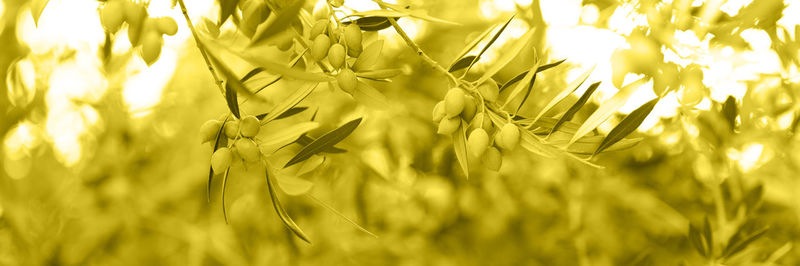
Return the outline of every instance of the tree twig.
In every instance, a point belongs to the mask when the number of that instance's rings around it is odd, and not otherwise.
[[[392,25],[395,30],[402,38],[410,48],[411,48],[427,63],[436,69],[444,74],[450,79],[452,83],[458,85],[460,84],[459,80],[437,62],[431,58],[413,41],[397,23],[395,18],[387,17],[388,20]]]
[[[220,92],[224,95],[225,93],[225,89],[223,86],[222,81],[217,74],[208,57],[205,47],[201,42],[199,37],[192,23],[185,6],[184,0],[177,0],[181,9],[183,15],[192,34],[198,48],[216,84],[219,88]]]

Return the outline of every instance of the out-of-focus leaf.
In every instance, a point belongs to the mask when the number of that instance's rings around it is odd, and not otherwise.
[[[755,209],[762,199],[763,195],[763,185],[759,184],[748,192],[743,198],[742,201],[743,203],[746,207],[748,212],[751,212],[755,210]]]
[[[765,234],[769,227],[765,227],[758,230],[746,236],[740,238],[742,241],[736,241],[739,239],[734,239],[742,233],[738,232],[731,239],[723,252],[723,257],[728,258],[732,256],[745,249],[748,245],[761,237]]]
[[[222,25],[233,13],[239,1],[240,0],[219,0],[220,8],[220,16],[217,25]]]
[[[259,88],[254,91],[254,94],[257,94],[267,87],[277,82],[282,79],[283,76],[280,75],[276,77],[272,81],[268,82],[264,85],[259,86]],[[304,51],[300,53],[289,63],[289,67],[294,67],[308,50],[309,49],[305,49]],[[258,68],[262,70],[264,69],[262,68]]]
[[[714,251],[713,250],[713,234],[708,216],[706,216],[704,220],[703,233],[704,238],[707,251],[708,255],[713,255]]]
[[[310,191],[314,184],[307,180],[293,176],[289,175],[284,175],[276,174],[276,178],[279,186],[283,192],[289,195],[296,196],[304,194]]]
[[[589,87],[579,99],[576,103],[571,106],[567,111],[558,121],[551,130],[551,134],[559,129],[563,123],[568,121],[572,119],[574,115],[581,109],[591,96],[595,90],[600,86],[600,82],[596,82]]]
[[[465,56],[481,42],[485,37],[489,35],[496,26],[493,26],[488,28],[483,32],[476,38],[473,40],[459,53],[454,62],[451,63],[451,68],[464,58],[466,58]],[[471,61],[467,64],[471,64],[474,59]],[[473,55],[473,59],[478,57]],[[456,70],[450,70],[450,72],[454,71]]]
[[[523,36],[516,40],[512,47],[505,51],[501,55],[484,73],[476,82],[476,84],[480,84],[484,82],[493,76],[501,69],[507,65],[510,61],[517,57],[521,50],[530,44],[530,39],[534,34],[536,30],[530,30],[523,35]]]
[[[32,17],[36,26],[38,27],[38,21],[44,9],[47,5],[49,2],[49,0],[34,0],[30,2],[30,9]]]
[[[285,78],[289,78],[299,80],[322,82],[333,80],[334,79],[322,73],[313,73],[285,66],[279,63],[271,61],[270,58],[258,52],[247,49],[240,51],[233,50],[230,46],[221,44],[215,40],[211,40],[207,42],[203,42],[203,46],[207,48],[206,50],[220,51],[227,50],[255,66],[262,67],[267,72],[280,75]],[[209,52],[210,56],[213,53]]]
[[[467,152],[466,130],[462,123],[456,131],[452,134],[453,140],[453,144],[456,157],[465,175],[465,177],[469,178],[469,165]]]
[[[647,78],[642,78],[624,87],[608,100],[604,101],[580,127],[576,132],[570,143],[573,143],[594,129],[605,121],[619,109],[638,88],[646,82]]]
[[[216,151],[221,147],[227,146],[227,141],[228,141],[227,137],[223,137],[224,135],[224,127],[225,126],[221,126],[216,135],[213,149],[212,154]],[[211,193],[213,177],[214,175],[213,168],[209,165],[209,171],[207,187],[207,199],[210,204],[211,201]],[[223,125],[229,120],[227,116],[222,122]]]
[[[267,21],[265,26],[259,27],[257,31],[254,35],[250,44],[251,46],[256,45],[267,40],[276,34],[285,30],[290,27],[291,22],[298,17],[298,13],[304,4],[306,0],[294,0],[292,3],[276,12],[275,10],[276,15],[272,15]]]
[[[235,90],[230,86],[230,82],[226,82],[225,91],[225,96],[228,108],[229,107],[230,112],[238,119],[242,118],[240,116],[238,99],[236,90]]]
[[[353,96],[358,102],[377,109],[385,109],[389,104],[385,96],[376,89],[368,84],[360,81],[358,81],[357,86],[353,93]]]
[[[296,105],[304,99],[317,87],[318,83],[314,83],[312,84],[308,84],[304,87],[298,89],[291,95],[272,108],[272,110],[261,120],[261,124],[263,125],[273,120],[279,116],[286,112]]]
[[[501,86],[500,89],[501,92],[508,87],[523,79],[528,73],[528,71],[526,71],[519,74]],[[567,60],[563,59],[561,60],[553,63],[542,65],[537,68],[536,73],[538,73],[559,65]]]
[[[285,210],[281,204],[270,177],[269,166],[267,166],[265,171],[265,175],[267,183],[268,190],[275,210],[281,220],[296,236],[310,244],[311,243],[307,236],[302,230],[292,219]]]
[[[578,89],[588,77],[594,69],[594,66],[590,68],[576,80],[569,84],[565,90],[563,90],[546,104],[535,118],[533,119],[534,123],[540,118],[548,111],[554,106],[560,102],[569,95]]]
[[[315,141],[316,140],[304,134],[297,139],[296,143],[297,143],[302,146],[306,146],[311,143]],[[325,153],[344,153],[348,151],[334,146],[332,147],[327,148],[321,152]]]
[[[304,111],[308,109],[308,107],[292,107],[286,111],[282,114],[278,116],[274,119],[272,120],[276,120],[285,118],[290,117]],[[255,116],[260,120],[264,120],[262,119],[267,116],[270,113],[265,113],[261,114]]]
[[[229,86],[239,93],[245,95],[248,99],[253,98],[260,101],[264,101],[264,100],[252,92],[248,90],[235,74],[229,69],[227,65],[222,62],[211,50],[206,49],[208,57],[213,64],[217,66],[217,70],[219,71],[226,80],[226,87]]]
[[[347,25],[354,23],[359,26],[362,31],[377,31],[385,29],[392,26],[387,17],[377,16],[366,16],[353,20],[347,21],[343,21],[342,24]],[[400,19],[398,17],[394,19]]]
[[[698,252],[700,254],[705,257],[707,257],[707,252],[699,230],[696,229],[694,225],[690,224],[689,227],[688,237],[692,245]]]
[[[532,88],[533,83],[533,79],[535,75],[536,71],[535,71],[538,67],[538,62],[532,66],[531,71],[530,70],[525,72],[525,73],[529,73],[523,77],[522,82],[515,87],[508,96],[504,106],[517,97],[518,94],[522,92],[526,87],[528,87]]]
[[[377,238],[377,235],[376,235],[364,228],[341,213],[329,205],[323,202],[312,195],[308,194],[307,196],[309,197],[335,214],[351,224],[361,231],[370,235],[376,238]]]
[[[467,67],[473,63],[477,57],[478,56],[472,55],[461,58],[452,65],[450,67],[447,72],[452,72],[457,71],[463,69]]]
[[[240,81],[244,83],[245,82],[257,74],[263,72],[264,70],[264,69],[260,67],[256,67],[244,75],[240,80]]]
[[[333,146],[341,141],[351,134],[358,126],[363,118],[358,118],[346,123],[338,128],[331,131],[322,136],[303,148],[303,149],[285,164],[284,168],[303,161],[320,152],[328,148]]]
[[[644,104],[632,112],[627,116],[613,129],[609,133],[600,145],[593,155],[595,155],[627,136],[638,128],[644,120],[651,112],[660,98],[656,98]]]
[[[475,59],[471,61],[467,68],[467,69],[464,74],[465,75],[477,61],[479,61],[481,57],[485,52],[499,37],[510,23],[516,15],[512,15],[507,21],[497,32],[482,49],[477,55]],[[482,83],[483,82],[478,82],[478,84]],[[514,53],[515,55],[516,57],[516,53]]]
[[[726,119],[731,130],[732,132],[735,128],[736,120],[736,118],[738,115],[738,109],[737,107],[735,98],[732,96],[728,96],[722,107],[722,113],[725,118]]]
[[[272,131],[260,138],[263,141],[258,145],[264,154],[270,154],[285,146],[294,142],[302,135],[309,131],[319,127],[319,122],[303,122]]]
[[[586,155],[591,155],[599,146],[602,140],[602,136],[592,136],[590,137],[584,137],[573,143],[566,148],[567,151],[572,153]],[[605,152],[622,150],[630,148],[634,146],[643,140],[643,138],[623,138],[623,139],[605,149]]]
[[[226,203],[226,199],[227,183],[229,175],[230,168],[227,168],[224,174],[222,184],[221,203],[223,214],[224,219],[227,225],[229,222],[227,210]]]
[[[382,69],[378,70],[373,70],[358,72],[357,71],[356,76],[369,79],[385,79],[389,78],[394,77],[402,73],[403,72],[399,69]]]
[[[352,67],[354,71],[363,71],[375,65],[380,57],[380,54],[383,47],[383,40],[377,40],[368,45],[355,61]]]

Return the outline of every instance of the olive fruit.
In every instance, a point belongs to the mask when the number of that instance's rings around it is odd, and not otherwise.
[[[338,73],[337,78],[337,82],[341,89],[347,92],[352,94],[355,90],[357,85],[357,79],[355,74],[351,69],[345,68]]]
[[[447,93],[444,99],[445,103],[445,110],[448,117],[453,117],[459,115],[463,111],[465,104],[464,100],[465,96],[464,92],[459,88],[451,88]]]
[[[440,101],[438,102],[437,102],[433,109],[432,117],[433,121],[438,123],[439,122],[446,116],[445,109],[445,105],[444,101]]]
[[[334,43],[330,48],[328,52],[328,60],[331,65],[334,69],[338,69],[344,64],[346,56],[346,52],[344,46],[338,43]]]
[[[152,31],[151,32],[147,32],[142,41],[141,53],[142,59],[146,62],[148,66],[156,62],[160,55],[163,42],[162,35]]]
[[[243,138],[236,140],[235,145],[239,154],[245,161],[252,162],[259,160],[259,150],[252,140]]]
[[[331,44],[330,39],[327,35],[318,35],[314,40],[311,51],[312,58],[318,61],[324,58],[327,54]]]
[[[100,12],[100,17],[101,23],[105,30],[112,33],[117,31],[120,27],[124,21],[125,17],[125,2],[117,0],[107,2],[107,3]]]
[[[327,29],[329,24],[328,20],[324,19],[320,20],[316,21],[312,28],[311,28],[309,37],[312,41],[313,40],[319,35],[325,33],[326,29]]]
[[[173,18],[169,17],[158,17],[160,18],[156,18],[157,28],[160,33],[172,36],[173,35],[177,33],[178,27],[176,22]]]
[[[485,130],[481,128],[477,128],[471,132],[467,140],[467,146],[469,151],[474,157],[479,158],[486,150],[489,144],[489,138],[488,134]]]
[[[219,174],[226,170],[231,164],[233,157],[231,150],[226,147],[222,147],[214,152],[211,157],[211,166],[214,174]]]
[[[471,128],[475,129],[477,128],[481,128],[488,131],[492,129],[493,125],[491,120],[486,114],[482,112],[475,115],[471,122]]]
[[[485,152],[483,156],[482,160],[485,166],[490,170],[495,171],[499,171],[500,168],[502,164],[502,155],[498,149],[494,147],[489,147]]]
[[[477,108],[474,97],[470,95],[465,95],[464,98],[464,105],[463,110],[460,115],[466,121],[471,121],[474,117],[476,113],[477,109]]]
[[[223,129],[226,136],[231,139],[236,138],[239,132],[239,122],[237,121],[229,121],[224,124],[224,129]]]
[[[131,2],[132,1],[125,1],[126,3],[125,14],[125,18],[128,23],[132,27],[137,27],[137,28],[141,27],[145,19],[148,15],[147,10],[143,4]]]
[[[250,115],[241,119],[241,120],[239,124],[241,135],[248,138],[251,138],[257,135],[259,131],[260,127],[260,125],[259,120],[254,116]]]
[[[499,88],[495,82],[491,81],[489,81],[482,83],[478,88],[479,93],[480,93],[486,101],[491,102],[495,102],[497,99],[499,95]]]
[[[345,27],[344,32],[345,43],[346,43],[348,49],[348,53],[353,57],[357,57],[361,53],[363,49],[362,44],[362,34],[361,30],[359,26],[353,23],[351,23]]]
[[[508,123],[504,125],[496,137],[495,142],[502,148],[506,150],[511,150],[515,148],[519,141],[520,135],[519,128],[512,123]]]
[[[200,127],[201,143],[205,143],[206,142],[215,140],[217,134],[222,126],[222,122],[217,120],[208,120]]]
[[[457,117],[451,117],[449,118],[445,118],[440,121],[439,124],[437,132],[438,134],[447,135],[451,134],[457,130],[461,122],[461,119]]]

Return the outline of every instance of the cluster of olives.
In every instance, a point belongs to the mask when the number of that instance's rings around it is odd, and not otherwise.
[[[222,129],[222,133],[234,144],[230,147],[222,147],[218,149],[212,154],[211,161],[212,170],[216,174],[222,173],[236,160],[243,160],[246,162],[254,162],[259,160],[261,155],[260,151],[253,137],[258,135],[260,128],[260,121],[254,116],[250,115],[238,120],[231,120],[223,123],[217,120],[209,120],[202,125],[200,130],[203,143],[215,140],[218,132]]]
[[[125,0],[108,0],[100,11],[100,17],[101,23],[105,30],[110,33],[116,33],[121,27],[124,21],[128,23],[128,37],[132,46],[135,47],[141,45],[141,57],[149,66],[156,61],[160,55],[163,42],[163,34],[172,35],[176,34],[178,29],[176,21],[170,17],[149,17],[144,3]]]
[[[356,73],[347,65],[348,56],[353,59],[357,58],[363,51],[362,39],[363,41],[362,32],[359,26],[353,23],[343,27],[334,28],[326,18],[315,22],[310,31],[309,37],[313,42],[310,50],[312,58],[322,63],[326,56],[328,62],[334,71],[338,70],[337,77],[337,84],[345,91],[352,94],[357,85]]]
[[[517,145],[520,138],[519,128],[514,123],[507,123],[497,131],[488,114],[478,110],[478,105],[475,98],[459,87],[449,89],[444,99],[436,104],[433,111],[433,121],[439,123],[438,133],[444,135],[453,134],[461,125],[468,131],[467,149],[471,157],[480,158],[489,170],[498,171],[502,163],[502,156],[501,151],[512,151]],[[496,83],[489,81],[478,86],[477,91],[484,101],[491,103],[497,100],[499,93],[499,89]],[[495,136],[490,140],[490,132]]]

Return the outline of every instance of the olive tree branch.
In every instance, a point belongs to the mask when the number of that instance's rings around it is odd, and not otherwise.
[[[440,72],[446,75],[454,84],[458,85],[460,84],[459,80],[437,62],[428,56],[405,32],[397,23],[395,18],[387,17],[388,20],[392,25],[395,30],[402,38],[410,48],[414,50],[424,61],[433,67]]]
[[[192,23],[185,6],[184,0],[177,0],[180,6],[181,11],[192,34],[198,48],[207,66],[207,67],[220,91],[224,96],[225,92],[225,88],[223,86],[222,82],[217,74],[208,57],[205,47],[200,40],[199,36],[196,31]]]

